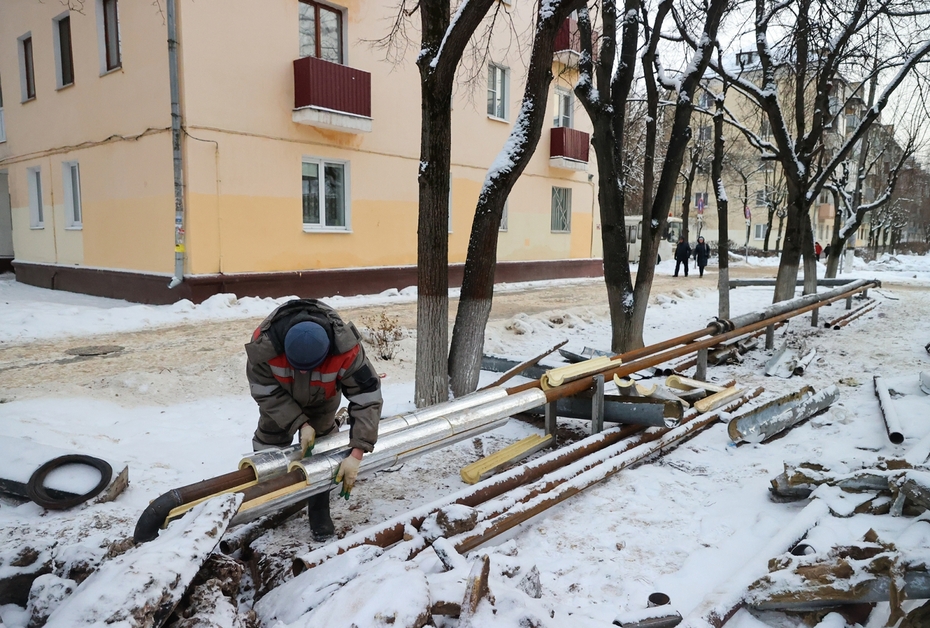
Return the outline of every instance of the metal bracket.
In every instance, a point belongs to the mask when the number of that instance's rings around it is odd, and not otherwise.
[[[697,359],[694,379],[699,380],[706,380],[707,376],[708,352],[708,348],[702,348],[697,351]]]
[[[557,401],[551,401],[545,405],[544,417],[545,431],[546,435],[553,435],[553,446],[555,446],[557,438]]]
[[[597,434],[604,430],[604,406],[605,402],[604,393],[604,376],[601,374],[594,377],[595,387],[594,394],[592,398],[592,406],[591,413],[592,417],[591,424],[591,434]]]

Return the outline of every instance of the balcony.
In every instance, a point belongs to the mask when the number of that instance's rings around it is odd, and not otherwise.
[[[566,127],[555,127],[551,129],[550,142],[550,167],[580,171],[586,171],[589,154],[589,137],[587,133]]]
[[[569,67],[577,67],[580,56],[581,50],[580,36],[576,20],[568,18],[562,24],[556,35],[555,41],[554,56],[555,60]]]
[[[350,133],[367,133],[372,131],[371,106],[371,78],[370,73],[314,57],[304,57],[294,61],[295,102],[292,118],[295,123]]]

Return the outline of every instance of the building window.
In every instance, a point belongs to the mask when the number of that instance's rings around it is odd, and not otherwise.
[[[768,204],[767,199],[766,190],[757,190],[756,195],[755,206],[764,206]]]
[[[19,39],[20,43],[19,49],[22,96],[22,102],[30,101],[36,97],[35,88],[34,66],[33,47],[31,33],[28,33]]]
[[[0,81],[0,142],[6,142],[5,129],[5,125],[3,105],[2,85],[2,81]]]
[[[551,232],[562,232],[566,233],[570,232],[571,206],[571,188],[566,188],[552,187],[551,204]]]
[[[757,224],[753,226],[755,229],[754,238],[757,240],[763,240],[767,229],[767,224]]]
[[[767,117],[763,117],[761,121],[760,128],[760,138],[764,140],[769,138],[771,134],[771,127],[770,122]]]
[[[44,227],[44,214],[42,194],[41,175],[41,167],[27,168],[30,217],[30,227],[34,229],[39,229]]]
[[[698,140],[703,141],[708,141],[712,140],[712,127],[708,125],[703,125],[699,127]]]
[[[698,215],[702,215],[707,206],[709,194],[708,192],[699,192],[695,194],[695,207]]]
[[[756,52],[741,52],[737,54],[737,63],[742,67],[755,63],[756,59]]]
[[[54,27],[54,35],[56,67],[56,75],[57,87],[60,88],[74,84],[74,73],[71,36],[70,17],[67,12],[63,16],[57,18],[53,21]]]
[[[335,8],[307,0],[301,0],[299,4],[299,29],[300,57],[314,57],[340,64],[344,63],[343,46],[342,12]]]
[[[82,212],[81,197],[80,176],[78,162],[62,162],[66,226],[73,229],[80,229],[82,226]]]
[[[303,226],[309,229],[346,229],[348,222],[347,217],[348,163],[305,159],[302,164],[302,182]]]
[[[489,116],[503,120],[507,120],[507,103],[509,71],[505,68],[501,66],[493,64],[489,64],[488,81],[488,101],[487,112]]]
[[[556,88],[555,92],[556,102],[555,114],[553,122],[553,127],[562,127],[571,128],[573,125],[573,96],[570,91],[560,88]]]
[[[121,68],[121,48],[118,12],[118,0],[98,0],[98,37],[103,37],[100,41],[101,63],[101,74]]]
[[[508,230],[509,198],[505,203],[503,209],[501,219],[499,225],[499,231],[504,232]]]
[[[714,97],[708,88],[703,88],[698,97],[698,103],[699,107],[709,111],[714,105]]]

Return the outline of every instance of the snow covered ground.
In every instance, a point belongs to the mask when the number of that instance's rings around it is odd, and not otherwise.
[[[767,352],[752,351],[741,365],[711,368],[710,376],[719,381],[734,378],[746,386],[764,386],[770,396],[810,385],[819,389],[838,382],[841,400],[825,413],[767,444],[733,446],[722,422],[655,462],[621,473],[467,555],[460,568],[444,573],[432,550],[407,564],[390,557],[336,560],[331,570],[358,571],[359,577],[303,609],[295,599],[314,586],[312,573],[291,579],[255,608],[262,626],[381,626],[378,610],[414,618],[427,597],[460,588],[474,559],[487,553],[491,559],[491,589],[497,604],[480,606],[474,626],[608,626],[621,613],[642,610],[650,593],[664,591],[684,617],[758,552],[804,508],[805,503],[772,503],[768,484],[787,464],[811,461],[835,468],[852,468],[902,456],[930,432],[930,398],[917,389],[917,372],[930,369],[930,357],[923,348],[930,338],[930,257],[888,256],[868,265],[859,262],[843,277],[879,278],[886,285],[872,292],[880,307],[839,331],[811,327],[808,314],[794,319],[777,333],[777,343],[816,348],[818,355],[803,377],[783,380],[762,375]],[[214,297],[200,305],[147,306],[39,289],[15,283],[9,275],[0,277],[0,437],[95,455],[130,468],[131,485],[117,501],[51,513],[34,504],[0,503],[0,579],[11,558],[28,545],[54,557],[54,574],[65,574],[83,562],[98,563],[114,544],[131,535],[136,520],[149,501],[172,488],[234,470],[254,430],[255,409],[244,385],[236,394],[205,393],[183,401],[151,403],[142,387],[124,388],[118,400],[62,388],[20,398],[4,388],[5,350],[33,342],[69,338],[102,344],[109,333],[179,327],[190,323],[260,319],[283,300]],[[334,503],[333,512],[339,534],[357,531],[464,488],[458,469],[482,456],[541,429],[513,419],[504,427],[362,481],[348,502]],[[529,357],[568,337],[568,348],[605,347],[610,332],[604,304],[578,301],[577,305],[490,321],[485,352],[517,358]],[[712,279],[655,295],[647,317],[647,344],[703,327],[717,312]],[[930,526],[930,520],[867,515],[826,518],[807,538],[817,551],[858,540],[869,530],[908,549],[928,537],[913,530]],[[905,442],[897,447],[888,442],[870,380],[880,372],[899,393]],[[413,408],[410,365],[383,361],[385,416]],[[305,518],[295,518],[265,541],[268,552],[294,557],[318,546],[309,537]],[[378,295],[326,300],[336,308],[380,308],[415,301],[415,290],[407,289]],[[732,315],[759,310],[771,300],[771,288],[740,288],[731,293]],[[727,626],[799,626],[798,620],[778,613],[757,617],[743,610]],[[25,627],[29,614],[17,605],[0,606],[0,626]],[[518,584],[534,567],[539,573],[542,597],[530,598]],[[591,286],[592,280],[539,283],[531,288]],[[868,628],[885,625],[887,604],[873,612]],[[821,321],[844,313],[840,302],[821,311]],[[743,266],[766,266],[767,259],[731,264],[737,278]],[[845,621],[831,615],[822,626],[846,626]],[[59,482],[85,483],[94,479],[64,477]],[[584,422],[564,420],[563,424],[582,431]],[[240,614],[250,602],[247,590],[241,597]],[[456,620],[444,618],[437,625],[457,626]],[[658,272],[668,274],[671,262],[662,262]],[[482,373],[483,384],[497,375]],[[506,290],[528,290],[517,283]]]

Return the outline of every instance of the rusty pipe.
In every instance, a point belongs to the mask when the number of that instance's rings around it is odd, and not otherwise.
[[[625,377],[640,370],[666,362],[670,360],[704,348],[708,348],[802,314],[851,295],[876,284],[862,280],[854,283],[854,287],[844,292],[831,291],[823,294],[824,299],[812,302],[808,297],[817,295],[810,295],[794,300],[807,302],[804,306],[721,334],[680,347],[657,353],[590,376],[586,376],[563,385],[545,390],[547,401],[552,401],[562,397],[575,395],[593,386],[595,376],[602,373],[606,380],[614,376]],[[509,394],[515,394],[539,386],[539,382],[530,382],[507,390]]]
[[[852,310],[846,312],[823,324],[825,328],[829,328],[833,327],[842,321],[857,313],[861,310],[874,304],[875,300],[870,298],[867,302]]]
[[[838,329],[844,327],[850,323],[854,320],[872,311],[878,307],[879,303],[880,302],[876,302],[867,308],[862,308],[856,312],[856,314],[847,318],[834,327],[834,329]]]

